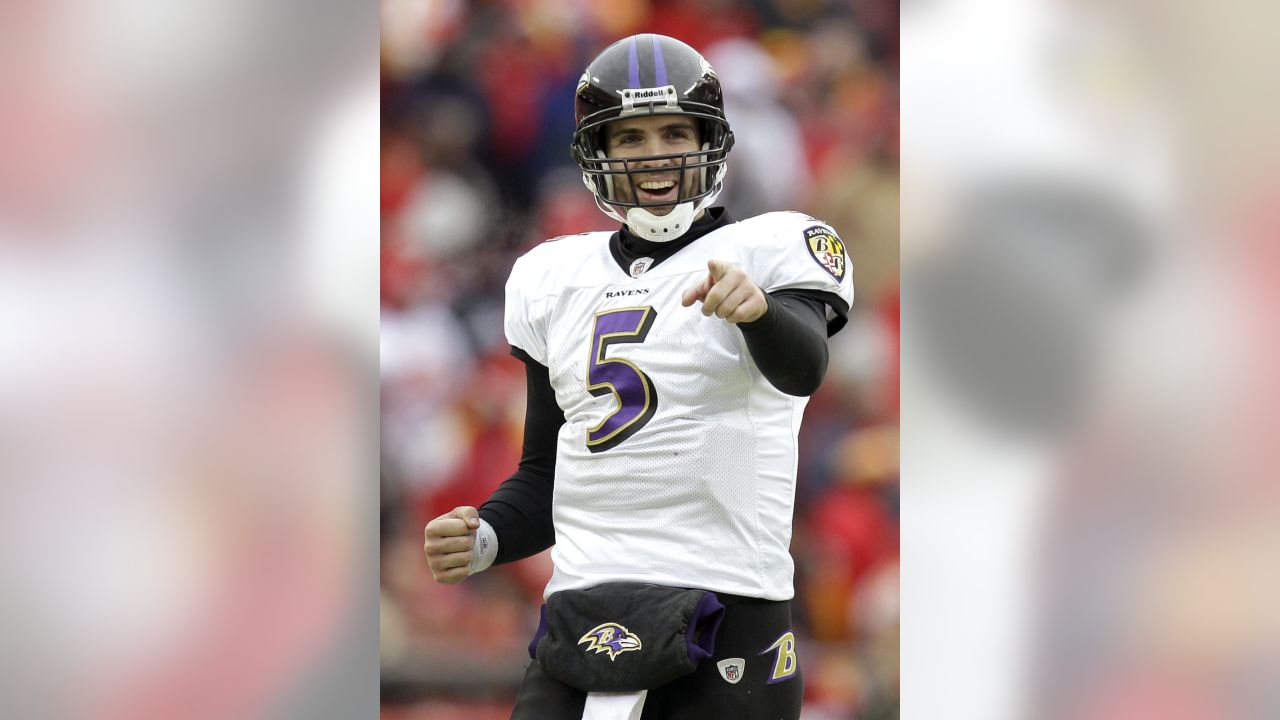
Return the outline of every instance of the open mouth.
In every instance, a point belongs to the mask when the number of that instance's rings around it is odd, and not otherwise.
[[[675,180],[647,180],[637,184],[637,197],[639,201],[646,203],[668,201],[674,202],[677,198],[678,188]]]

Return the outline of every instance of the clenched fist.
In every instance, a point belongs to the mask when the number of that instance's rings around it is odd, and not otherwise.
[[[426,525],[424,551],[435,581],[447,584],[459,583],[470,575],[477,529],[481,526],[478,512],[475,507],[461,506],[432,520]]]
[[[688,307],[698,300],[702,302],[701,312],[708,317],[713,314],[733,324],[755,321],[763,316],[768,308],[764,293],[747,275],[743,270],[723,261],[712,259],[708,261],[708,276],[700,283],[685,290],[682,295],[682,305]]]

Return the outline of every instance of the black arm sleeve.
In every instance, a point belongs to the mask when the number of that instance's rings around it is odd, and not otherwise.
[[[778,390],[791,396],[807,396],[816,392],[824,377],[828,362],[826,302],[809,294],[795,294],[782,291],[775,293],[765,293],[768,309],[761,318],[753,322],[739,324],[752,358],[766,379]]]
[[[498,551],[494,565],[520,560],[553,546],[555,538],[551,515],[557,436],[566,419],[556,401],[549,377],[549,370],[518,348],[513,348],[513,354],[526,364],[527,402],[522,455],[517,471],[499,486],[479,510],[480,516],[493,527],[498,537]]]

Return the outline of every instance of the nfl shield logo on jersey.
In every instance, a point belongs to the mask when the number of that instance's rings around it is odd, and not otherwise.
[[[646,272],[650,268],[654,261],[653,258],[647,257],[643,257],[634,261],[630,267],[629,273],[633,278],[638,277]]]
[[[745,662],[744,658],[729,658],[716,663],[722,677],[731,684],[736,684],[741,680],[744,672]]]

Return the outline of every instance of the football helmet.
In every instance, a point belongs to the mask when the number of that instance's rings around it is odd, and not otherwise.
[[[654,34],[641,34],[625,38],[609,46],[590,63],[578,83],[575,99],[576,127],[570,153],[583,171],[583,179],[603,213],[627,225],[638,236],[653,241],[670,241],[686,233],[697,215],[713,202],[723,187],[727,157],[734,140],[724,110],[721,83],[709,63],[693,48],[675,38]],[[700,133],[701,151],[611,159],[606,157],[603,128],[614,120],[643,115],[683,115],[694,119]],[[665,215],[655,215],[650,208],[671,206],[671,201],[643,201],[637,196],[625,199],[615,188],[616,178],[625,175],[631,188],[637,188],[646,173],[669,172],[674,167],[680,167],[675,209]],[[695,187],[687,188],[686,170],[697,170]]]

